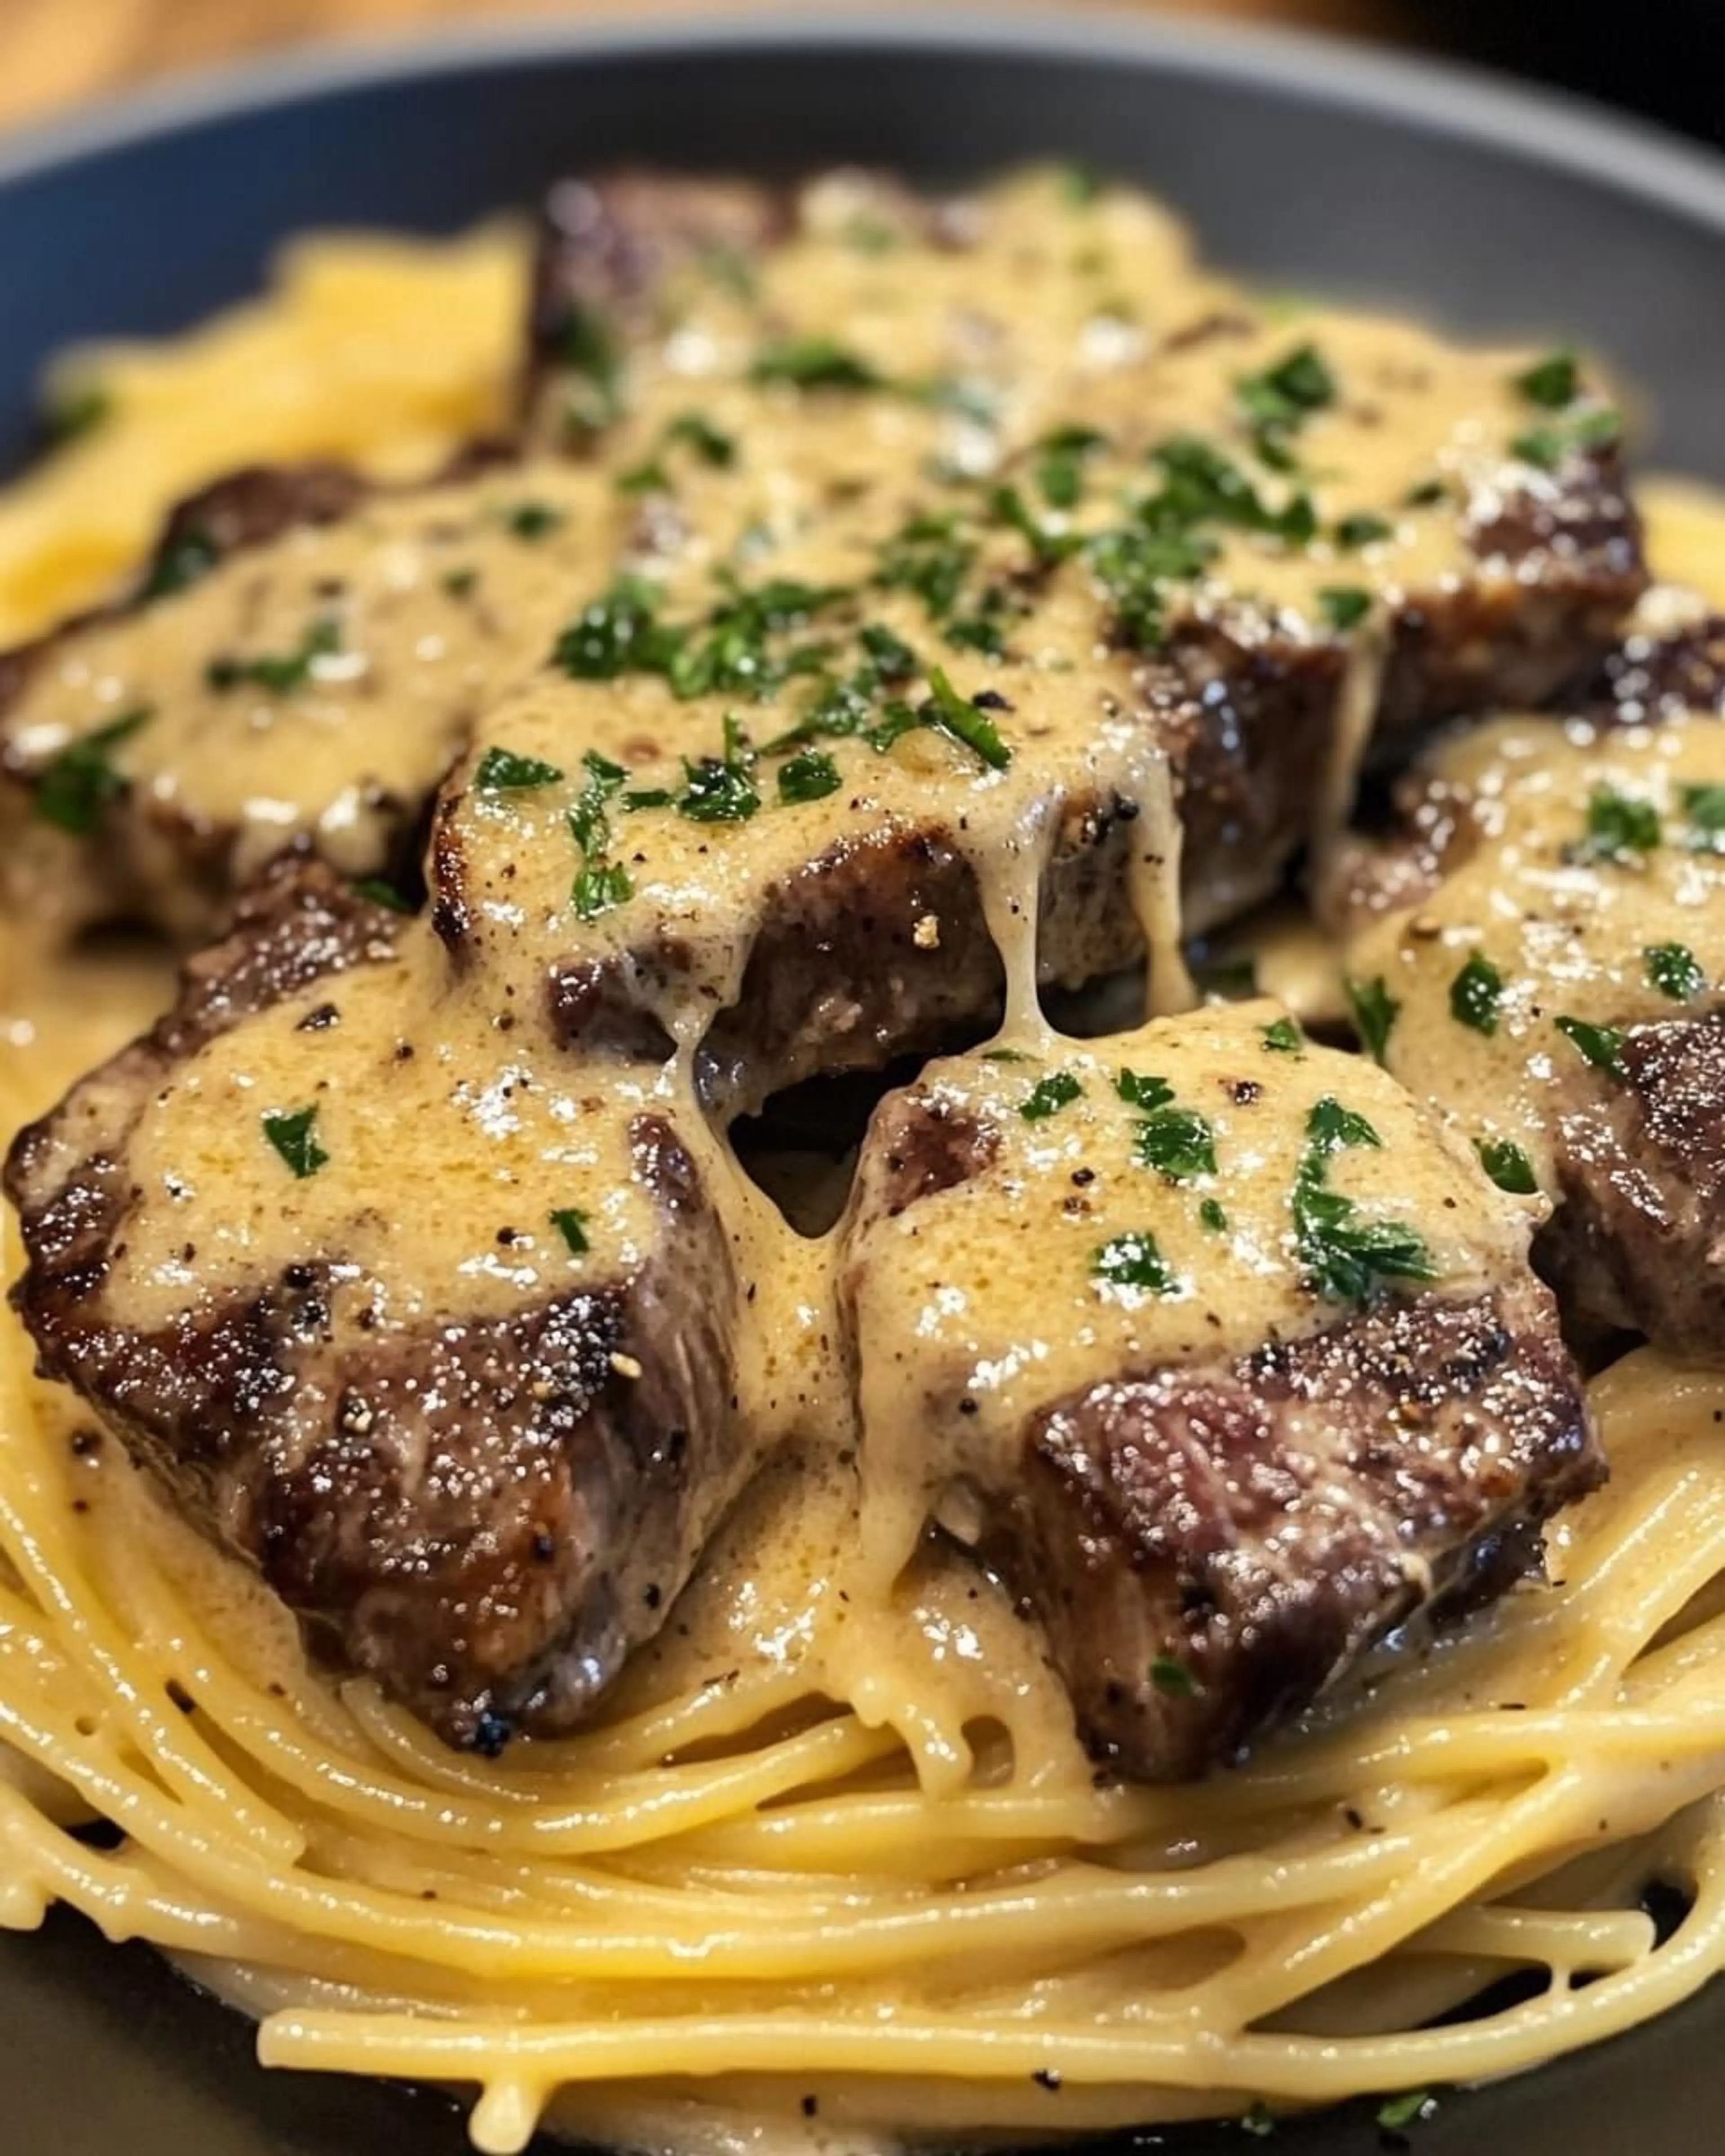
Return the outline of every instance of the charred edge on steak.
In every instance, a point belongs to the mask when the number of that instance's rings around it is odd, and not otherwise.
[[[1614,1075],[1581,1065],[1560,1075],[1555,1122],[1559,1207],[1535,1246],[1538,1261],[1573,1310],[1600,1325],[1641,1332],[1679,1358],[1715,1366],[1725,1361],[1725,1010],[1666,1019],[1631,1027],[1624,1035]]]
[[[105,1418],[213,1534],[247,1558],[347,1666],[372,1674],[449,1741],[494,1750],[515,1727],[561,1730],[579,1718],[639,1641],[655,1631],[747,1464],[729,1400],[737,1292],[727,1244],[689,1156],[662,1119],[643,1114],[630,1128],[635,1169],[657,1199],[661,1245],[625,1278],[547,1300],[507,1320],[446,1320],[411,1331],[339,1340],[331,1329],[332,1258],[326,1252],[288,1264],[264,1291],[195,1307],[162,1330],[144,1333],[103,1317],[99,1299],[134,1195],[125,1156],[137,1116],[180,1061],[247,1016],[354,966],[388,962],[402,924],[312,860],[280,860],[243,902],[234,935],[188,965],[175,1010],[13,1143],[5,1182],[22,1217],[32,1262],[13,1297],[37,1341],[40,1369],[100,1404]]]

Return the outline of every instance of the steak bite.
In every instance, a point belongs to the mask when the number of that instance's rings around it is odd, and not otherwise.
[[[1346,965],[1389,1069],[1458,1119],[1496,1179],[1511,1191],[1542,1192],[1558,1207],[1535,1251],[1564,1292],[1566,1315],[1608,1327],[1634,1327],[1678,1357],[1714,1363],[1725,1358],[1725,1189],[1718,1169],[1725,1123],[1725,726],[1699,712],[1603,732],[1580,721],[1510,718],[1440,746],[1403,785],[1399,829],[1358,853],[1337,901],[1348,923]]]
[[[841,1256],[840,1291],[854,1326],[861,1426],[864,1553],[882,1584],[894,1577],[931,1516],[981,1554],[1044,1626],[1083,1737],[1098,1759],[1135,1779],[1184,1779],[1227,1760],[1310,1704],[1373,1640],[1423,1607],[1494,1595],[1538,1563],[1538,1522],[1603,1479],[1579,1380],[1560,1342],[1553,1300],[1527,1266],[1529,1209],[1495,1190],[1445,1129],[1373,1066],[1307,1043],[1271,1004],[1159,1021],[1096,1052],[1050,1040],[1015,1060],[949,1060],[881,1104],[865,1142]]]
[[[740,1294],[713,1193],[665,1102],[604,1090],[587,1065],[506,1038],[507,997],[449,996],[431,932],[364,900],[318,862],[282,860],[242,906],[231,938],[189,965],[177,1009],[16,1142],[7,1171],[31,1260],[15,1296],[47,1374],[74,1385],[207,1530],[255,1566],[345,1667],[372,1675],[450,1742],[492,1750],[514,1729],[571,1727],[659,1623],[750,1463],[731,1394]]]
[[[566,466],[500,469],[481,461],[434,487],[382,491],[331,465],[248,470],[218,483],[175,511],[152,565],[129,602],[76,623],[0,664],[0,831],[5,888],[18,901],[56,910],[71,927],[90,918],[144,920],[189,941],[217,932],[237,891],[270,855],[303,834],[338,868],[356,878],[408,874],[429,798],[490,698],[542,659],[562,619],[567,588],[607,557],[611,497],[594,477]]]

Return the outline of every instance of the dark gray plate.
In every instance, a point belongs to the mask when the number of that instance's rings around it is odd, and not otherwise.
[[[629,159],[784,170],[837,158],[897,163],[927,178],[959,177],[1033,154],[1070,154],[1142,180],[1184,206],[1222,261],[1285,285],[1393,301],[1466,331],[1564,334],[1604,350],[1654,396],[1666,459],[1725,479],[1716,383],[1725,346],[1725,167],[1588,108],[1527,96],[1459,71],[1372,58],[1342,47],[1261,35],[1219,41],[1179,26],[1068,18],[895,23],[778,21],[653,31],[522,29],[275,67],[149,98],[0,148],[0,459],[22,454],[32,434],[31,385],[44,357],[70,339],[174,329],[253,286],[272,244],[296,228],[348,222],[446,229],[500,205],[525,203],[559,169]],[[17,2156],[457,2156],[465,2137],[440,2101],[348,2082],[260,2073],[245,2025],[188,1991],[142,1948],[110,1948],[64,1917],[35,1937],[0,1937],[0,2149]],[[1721,2145],[1716,2053],[1725,2028],[1713,1994],[1645,2031],[1513,2084],[1445,2100],[1435,2123],[1413,2130],[1425,2156],[1693,2156]],[[1380,2144],[1368,2106],[1282,2129],[1267,2147],[1301,2156],[1359,2156]],[[1230,2130],[1144,2138],[1144,2145],[1245,2153],[1266,2146]],[[1027,2092],[1025,2124],[1058,2132],[1057,2099]]]

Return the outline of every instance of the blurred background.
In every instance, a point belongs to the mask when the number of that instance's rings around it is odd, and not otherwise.
[[[1164,10],[1223,19],[1262,19],[1344,32],[1394,45],[1471,58],[1635,109],[1711,141],[1725,141],[1725,93],[1713,61],[1722,0],[1635,0],[1628,17],[1611,18],[1569,0],[1178,0]],[[714,8],[719,0],[0,0],[0,126],[44,115],[78,100],[183,67],[290,47],[310,39],[522,13],[673,13]],[[1149,0],[1112,0],[1125,13],[1146,8]],[[824,0],[803,0],[812,13]],[[922,13],[942,0],[922,0]]]

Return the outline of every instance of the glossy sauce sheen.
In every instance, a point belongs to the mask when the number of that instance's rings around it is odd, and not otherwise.
[[[1465,532],[1507,486],[1543,483],[1507,446],[1528,416],[1512,377],[1527,355],[1457,352],[1404,324],[1325,315],[1273,319],[1201,275],[1162,213],[1125,197],[1075,206],[1045,174],[1010,184],[973,209],[975,245],[955,253],[906,229],[883,248],[853,232],[878,197],[817,196],[803,238],[771,251],[746,298],[710,272],[675,299],[595,465],[543,462],[426,495],[375,501],[354,522],[241,555],[40,670],[10,724],[21,762],[38,770],[121,713],[151,713],[112,752],[118,774],[192,821],[236,826],[241,856],[305,830],[355,873],[377,852],[332,745],[362,725],[379,787],[405,791],[467,741],[436,812],[430,913],[405,927],[397,956],[287,1001],[191,1055],[144,1110],[129,1152],[138,1190],[100,1299],[115,1320],[154,1328],[257,1293],[307,1259],[331,1266],[334,1339],[504,1315],[568,1287],[629,1280],[651,1252],[655,1211],[630,1163],[629,1122],[649,1107],[682,1139],[732,1243],[749,1312],[737,1340],[737,1405],[757,1465],[794,1446],[809,1512],[793,1531],[773,1506],[727,1577],[782,1614],[762,1627],[793,1652],[856,1502],[858,1436],[866,1438],[862,1573],[878,1608],[974,1449],[1004,1451],[1028,1406],[1130,1361],[1155,1366],[1320,1326],[1333,1315],[1290,1252],[1287,1203],[1319,1091],[1366,1097],[1383,1148],[1348,1156],[1343,1183],[1368,1214],[1390,1205],[1429,1249],[1438,1291],[1465,1296],[1526,1241],[1528,1209],[1502,1199],[1373,1071],[1263,1049],[1273,1010],[1204,1017],[1081,1051],[1046,1026],[1036,996],[1043,879],[1100,807],[1130,829],[1120,876],[1158,1009],[1186,1006],[1177,792],[1168,750],[1133,704],[1132,660],[1109,640],[1112,597],[1070,541],[1106,530],[1155,480],[1149,453],[1188,432],[1248,454],[1240,381],[1314,346],[1336,390],[1299,423],[1300,480],[1254,468],[1253,484],[1276,511],[1310,485],[1318,526],[1309,543],[1221,522],[1200,573],[1170,579],[1160,603],[1333,643],[1325,593],[1359,588],[1350,692],[1315,838],[1349,796],[1372,716],[1384,608],[1474,572]],[[1003,1171],[965,1187],[887,1249],[858,1314],[862,1424],[852,1400],[833,1239],[803,1240],[737,1169],[720,1123],[772,1087],[757,1071],[717,1095],[697,1081],[697,1053],[716,1014],[735,1004],[760,921],[804,864],[875,841],[931,830],[968,866],[1006,975],[1000,1061],[974,1055],[932,1074],[1009,1135]],[[1142,1059],[1214,1121],[1221,1233],[1136,1164],[1113,1073]],[[559,1039],[547,982],[577,961],[610,967],[672,1045],[662,1064]],[[778,586],[772,624],[711,682],[691,682],[615,639],[631,608],[697,650],[737,603]],[[891,386],[840,397],[758,375],[764,323],[788,341],[836,321],[855,359]],[[931,1403],[895,1387],[901,1341],[947,1346],[985,1408],[921,1471]],[[1078,1247],[1153,1225],[1183,1288],[1148,1297],[1099,1291]],[[1023,1206],[1080,1151],[1098,1168],[1079,1221],[1061,1212],[1045,1250],[1019,1234]],[[890,571],[893,549],[959,542],[963,595],[946,609]],[[212,685],[211,663],[295,652],[321,622],[332,624],[294,685]],[[815,723],[816,701],[887,648],[863,727]],[[1019,1113],[1027,1072],[1072,1072],[1082,1098],[1035,1128]],[[1076,501],[1047,501],[1047,435],[1089,427]],[[988,1337],[968,1330],[965,1280],[982,1263],[1012,1284]],[[915,1604],[919,1653],[970,1621]],[[319,1158],[297,1173],[270,1128],[293,1118]],[[1220,1094],[1244,1059],[1262,1087],[1248,1110]],[[952,636],[953,612],[993,622],[992,649]],[[572,666],[548,648],[584,628],[599,658]],[[812,797],[786,781],[801,752],[824,758]],[[1369,512],[1384,531],[1344,543],[1340,520]],[[692,814],[702,786],[749,809]],[[915,942],[934,953],[951,925],[931,912]],[[894,702],[911,716],[889,740],[869,731]],[[959,1757],[952,1730],[929,1738],[930,1757]],[[122,1114],[92,1089],[92,1127]]]
[[[1657,726],[1602,731],[1548,717],[1507,718],[1455,737],[1427,761],[1422,774],[1454,835],[1450,865],[1419,902],[1363,921],[1348,942],[1345,964],[1356,981],[1383,981],[1398,1008],[1385,1049],[1390,1070],[1450,1111],[1470,1136],[1519,1144],[1544,1184],[1551,1183],[1555,1074],[1581,1068],[1582,1051],[1558,1020],[1615,1029],[1714,1008],[1725,963],[1725,855],[1714,823],[1725,803],[1725,739],[1716,716],[1695,714]],[[1471,1007],[1457,978],[1482,959],[1501,983],[1498,993]]]

